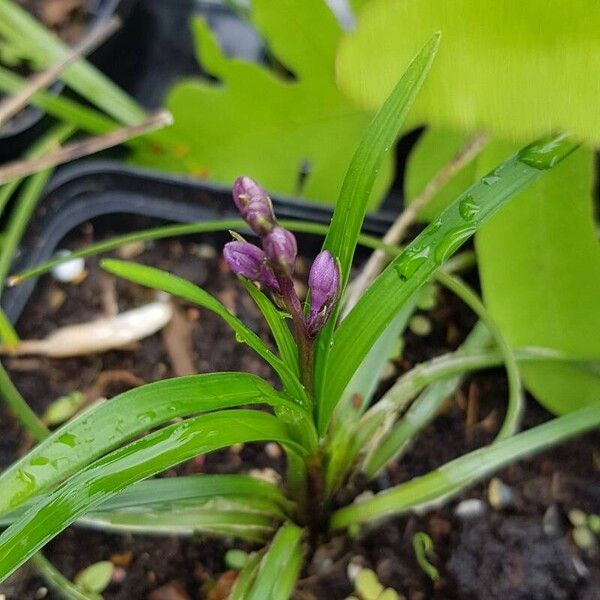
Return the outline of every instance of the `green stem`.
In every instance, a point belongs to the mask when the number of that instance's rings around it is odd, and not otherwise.
[[[62,598],[66,600],[101,600],[102,596],[92,592],[84,592],[76,586],[59,572],[41,553],[37,553],[32,557],[30,561],[49,586]]]
[[[440,271],[437,275],[439,281],[463,300],[477,315],[484,323],[493,336],[504,359],[508,381],[509,391],[508,404],[504,421],[497,436],[498,441],[511,436],[519,429],[521,419],[524,408],[524,400],[520,373],[514,353],[506,338],[476,293],[460,279]]]
[[[0,362],[0,393],[8,406],[17,418],[38,441],[40,441],[47,437],[49,432],[45,426],[29,406],[12,382],[3,365]]]

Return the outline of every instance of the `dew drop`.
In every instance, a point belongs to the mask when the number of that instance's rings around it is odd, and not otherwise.
[[[438,264],[441,264],[447,260],[475,231],[474,227],[470,225],[465,225],[467,226],[458,227],[448,232],[442,239],[435,251],[435,259]]]
[[[414,248],[408,247],[401,256],[394,268],[402,281],[406,281],[428,260],[431,250],[430,245],[423,248]]]
[[[565,134],[559,136],[551,135],[528,146],[519,152],[518,159],[529,166],[539,170],[546,170],[553,167],[567,156],[579,146]]]
[[[77,439],[75,435],[69,433],[65,433],[58,438],[58,442],[62,444],[66,445],[72,448],[76,446]]]
[[[496,175],[491,174],[491,175],[484,176],[482,180],[485,185],[490,186],[494,185],[500,178]]]
[[[460,201],[459,206],[459,213],[462,218],[466,221],[470,222],[474,220],[480,209],[479,205],[471,195],[467,195],[464,199]]]
[[[137,417],[140,422],[144,424],[147,424],[153,421],[156,417],[157,416],[155,411],[149,411],[142,413]]]

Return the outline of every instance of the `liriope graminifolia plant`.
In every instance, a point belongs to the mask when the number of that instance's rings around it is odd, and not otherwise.
[[[234,332],[238,342],[249,346],[274,369],[281,385],[275,386],[249,373],[214,373],[169,379],[131,390],[84,412],[49,436],[0,476],[0,518],[7,528],[0,537],[0,578],[5,578],[70,523],[122,531],[190,534],[196,531],[248,540],[260,545],[241,571],[230,598],[239,599],[289,598],[305,558],[328,532],[362,524],[440,502],[507,463],[596,426],[600,421],[600,406],[588,407],[516,435],[520,414],[519,393],[512,398],[497,442],[461,457],[421,477],[337,508],[335,498],[359,472],[368,480],[374,478],[434,414],[449,382],[465,372],[502,364],[503,356],[483,322],[476,327],[458,351],[418,366],[403,376],[379,402],[347,402],[357,384],[357,374],[375,381],[387,354],[374,352],[429,278],[445,277],[439,269],[474,232],[515,195],[576,149],[576,144],[562,134],[538,141],[505,161],[494,172],[470,188],[392,260],[343,320],[339,317],[364,214],[379,163],[392,144],[432,62],[439,41],[436,35],[413,61],[374,120],[351,162],[325,241],[310,270],[308,298],[303,304],[294,291],[292,278],[298,249],[294,233],[276,219],[268,193],[253,180],[244,176],[235,182],[233,196],[245,226],[258,241],[248,241],[238,234],[224,248],[224,257],[262,313],[273,334],[274,351],[211,295],[187,281],[154,268],[116,260],[103,261],[106,271],[199,305],[221,316]],[[247,442],[276,442],[286,451],[287,474],[281,487],[243,475],[199,475],[165,479],[150,478],[197,455]],[[565,358],[524,349],[517,360]],[[398,415],[414,410],[410,421]]]

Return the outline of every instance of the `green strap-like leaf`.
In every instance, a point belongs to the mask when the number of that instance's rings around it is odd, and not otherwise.
[[[134,534],[178,536],[190,536],[200,532],[233,537],[254,542],[263,542],[274,533],[277,520],[272,515],[255,511],[247,511],[241,502],[238,508],[233,501],[225,510],[217,505],[216,507],[201,505],[182,507],[175,505],[168,505],[161,507],[145,507],[141,510],[133,509],[95,512],[80,519],[77,524],[108,531]]]
[[[504,205],[520,191],[533,182],[577,148],[576,144],[563,135],[537,141],[509,159],[462,194],[391,263],[371,286],[336,331],[327,361],[328,366],[322,392],[318,426],[321,433],[325,430],[340,397],[355,371],[362,362],[372,346],[398,311],[450,256]]]
[[[98,507],[95,514],[132,508],[155,507],[166,504],[178,504],[201,503],[214,498],[224,498],[235,497],[238,503],[241,499],[259,501],[265,506],[269,504],[271,514],[292,515],[293,503],[285,497],[281,490],[274,485],[246,475],[236,474],[207,474],[155,479],[139,482]],[[36,502],[40,500],[39,496],[32,499],[4,517],[0,517],[0,527],[7,526],[23,515]]]
[[[414,510],[420,510],[432,504],[436,504],[510,463],[597,427],[600,423],[600,403],[555,419],[509,438],[467,454],[423,476],[415,478],[406,483],[387,490],[370,499],[354,503],[335,512],[332,517],[331,528],[336,529]]]
[[[85,60],[81,59],[61,73],[61,79],[88,100],[115,118],[126,124],[134,124],[143,120],[145,116],[144,110],[130,97],[121,90],[96,68]],[[48,66],[64,58],[68,51],[67,46],[16,3],[9,0],[0,0],[0,31],[11,44],[16,44],[34,61]]]
[[[196,456],[238,443],[273,441],[281,443],[301,454],[306,451],[289,437],[284,424],[274,416],[255,410],[236,409],[206,414],[166,427],[116,450],[76,474],[48,497],[40,500],[24,516],[5,531],[0,537],[0,580],[4,579],[41,547],[75,520],[136,482],[161,472]]]
[[[354,254],[365,213],[368,199],[375,181],[380,164],[393,145],[430,68],[439,45],[440,35],[436,34],[429,41],[410,64],[394,89],[367,129],[350,163],[339,194],[331,224],[324,243],[323,248],[339,259],[342,278],[342,290],[347,283]],[[318,338],[315,369],[318,404],[323,401],[320,393],[322,380],[337,312]]]
[[[90,408],[56,431],[0,476],[0,514],[4,514],[30,498],[48,489],[99,457],[142,432],[158,426],[174,418],[184,417],[197,413],[250,404],[268,404],[278,408],[286,408],[300,419],[304,413],[305,429],[310,430],[310,416],[299,407],[275,392],[268,384],[258,377],[242,373],[213,373],[170,379],[146,385],[123,393],[108,401]]]
[[[239,574],[229,596],[228,600],[246,600],[250,589],[255,580],[263,553],[262,551],[250,555],[247,562]]]
[[[279,589],[280,581],[283,577],[288,580],[293,576],[294,580],[298,573],[298,561],[293,559],[298,553],[303,532],[301,528],[291,523],[286,523],[279,530],[267,552],[262,559],[256,577],[254,584],[247,596],[247,600],[264,600],[270,597],[274,600],[287,599],[287,596],[282,596],[280,591],[279,595],[275,595],[275,590]]]
[[[160,290],[185,300],[199,305],[213,312],[219,316],[232,328],[235,333],[237,341],[247,344],[262,358],[270,364],[279,376],[285,388],[294,399],[304,406],[309,406],[309,401],[303,387],[294,373],[286,363],[272,353],[260,338],[233,315],[217,300],[207,292],[190,282],[155,268],[124,261],[107,259],[102,261],[102,267],[108,272],[128,280],[151,288]]]
[[[260,310],[269,326],[282,359],[294,373],[298,377],[298,350],[293,336],[286,322],[286,318],[283,313],[278,310],[273,303],[266,295],[256,288],[255,284],[244,278],[240,278],[246,290]]]

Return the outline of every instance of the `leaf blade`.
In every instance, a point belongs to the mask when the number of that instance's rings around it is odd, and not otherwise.
[[[245,343],[274,368],[286,389],[299,403],[308,406],[309,402],[304,389],[290,367],[270,351],[258,336],[243,324],[238,318],[233,315],[215,298],[190,282],[155,268],[130,262],[111,259],[106,259],[101,262],[103,269],[112,274],[153,289],[157,289],[199,305],[213,312],[219,316],[234,330],[237,340]]]
[[[270,403],[298,410],[291,402],[281,398],[260,378],[247,374],[212,373],[157,382],[128,391],[102,404],[92,407],[59,429],[39,444],[28,454],[0,475],[0,514],[17,507],[29,498],[46,490],[89,462],[142,432],[177,417],[183,417],[206,410],[213,410],[255,403]]]
[[[545,153],[544,158],[556,165],[577,148],[577,144],[560,135],[554,137],[550,143],[545,139],[528,146],[504,162],[491,174],[483,178],[460,196],[431,224],[396,257],[366,292],[336,331],[328,362],[331,367],[328,371],[322,395],[324,399],[318,425],[319,431],[323,432],[346,385],[368,351],[398,310],[471,235],[509,200],[547,171],[530,165],[540,147]]]
[[[115,451],[97,461],[71,478],[47,498],[43,498],[0,536],[0,581],[11,573],[49,540],[79,517],[134,483],[172,467],[195,456],[237,443],[272,440],[279,442],[301,454],[305,451],[288,436],[285,426],[276,418],[271,415],[253,410],[233,409],[203,415],[166,427]]]

